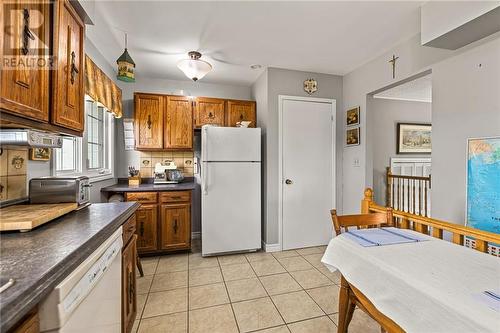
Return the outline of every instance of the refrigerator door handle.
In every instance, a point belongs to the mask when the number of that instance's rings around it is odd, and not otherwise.
[[[208,195],[208,189],[207,180],[208,176],[207,167],[207,162],[202,162],[202,185],[201,183],[202,190],[204,195]]]

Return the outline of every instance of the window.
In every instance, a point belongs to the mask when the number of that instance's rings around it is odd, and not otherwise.
[[[114,118],[105,107],[86,96],[85,103],[85,111],[86,115],[85,128],[83,138],[63,137],[63,146],[59,149],[55,149],[55,160],[53,168],[55,175],[87,175],[94,181],[108,179],[113,177],[113,163],[112,159]]]

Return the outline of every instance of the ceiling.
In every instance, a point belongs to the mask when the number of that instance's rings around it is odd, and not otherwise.
[[[203,53],[203,58],[213,64],[214,69],[201,81],[251,86],[263,69],[256,70],[249,67],[254,64],[298,70],[343,75],[374,58],[398,43],[415,35],[420,31],[420,6],[422,2],[392,1],[344,2],[236,2],[104,1],[95,1],[95,15],[101,17],[94,20],[95,26],[88,29],[88,36],[109,62],[113,64],[123,51],[124,43],[124,31],[128,31],[128,45],[129,51],[136,64],[137,77],[177,79],[186,80],[185,76],[176,66],[177,61],[186,57],[189,50],[197,50]]]
[[[399,100],[411,101],[424,102],[432,103],[432,83],[431,74],[424,76],[408,82],[402,84],[373,95],[374,98],[386,99]]]

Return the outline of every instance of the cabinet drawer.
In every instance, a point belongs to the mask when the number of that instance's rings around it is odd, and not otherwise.
[[[127,244],[134,234],[136,230],[136,215],[134,214],[124,223],[122,228],[123,230],[122,237],[124,246]]]
[[[126,193],[126,200],[129,201],[137,201],[143,203],[156,203],[157,201],[157,193],[153,192],[128,192],[130,193]]]
[[[171,191],[169,192],[164,192],[160,194],[160,199],[162,203],[171,202],[190,202],[191,200],[191,191]]]

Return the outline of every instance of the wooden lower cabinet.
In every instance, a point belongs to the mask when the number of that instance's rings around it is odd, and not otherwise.
[[[136,245],[137,235],[132,235],[128,243],[124,247],[122,251],[122,333],[127,333],[131,332],[137,312],[137,293],[136,278],[137,250]]]
[[[140,208],[136,212],[136,232],[138,236],[137,244],[137,248],[139,252],[148,252],[157,250],[157,244],[158,239],[157,234],[158,218],[157,220],[158,212],[158,204],[142,204]]]
[[[39,333],[40,329],[39,318],[37,310],[33,310],[33,312],[27,316],[24,320],[21,321],[17,327],[12,330],[8,331],[11,333]]]
[[[126,201],[138,201],[142,205],[136,212],[136,219],[137,249],[139,254],[153,254],[181,250],[189,250],[191,246],[191,201],[192,195],[190,190],[184,190],[180,191],[148,192],[130,192],[126,193]]]
[[[166,250],[174,250],[189,249],[191,240],[191,207],[190,203],[176,203],[174,204],[163,204],[160,206],[161,214],[161,249]]]

